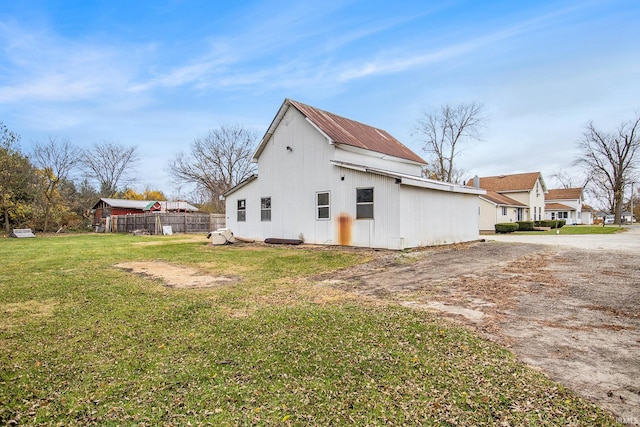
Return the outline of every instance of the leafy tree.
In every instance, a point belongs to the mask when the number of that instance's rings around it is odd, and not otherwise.
[[[457,182],[462,176],[463,171],[456,169],[454,163],[461,152],[464,145],[474,141],[480,140],[480,134],[485,125],[487,119],[482,115],[484,107],[480,104],[473,102],[452,106],[448,104],[443,105],[439,109],[424,113],[417,121],[413,133],[423,145],[423,150],[430,155],[430,162],[425,171],[426,175],[431,178],[447,182]]]
[[[117,197],[128,200],[137,200],[160,201],[166,201],[167,199],[165,195],[159,190],[152,190],[147,188],[141,193],[136,192],[133,188],[128,188],[122,193],[117,195]]]
[[[63,198],[58,190],[59,185],[65,180],[69,179],[70,175],[79,164],[82,158],[82,154],[81,150],[71,144],[68,139],[60,140],[50,136],[47,142],[37,142],[34,147],[33,152],[33,158],[36,164],[40,169],[40,173],[43,183],[42,189],[43,193],[44,215],[43,231],[47,232],[49,227],[49,222],[52,210],[56,210],[61,204],[70,202]],[[62,209],[68,211],[68,205]]]
[[[147,187],[143,193],[143,199],[145,200],[158,201],[165,201],[168,199],[167,198],[162,191],[158,190],[153,190],[148,188]]]
[[[125,186],[134,180],[133,168],[139,160],[139,156],[136,147],[129,147],[111,142],[103,142],[94,144],[90,149],[85,151],[82,163],[88,179],[97,183],[100,196],[105,197],[111,197],[115,195],[120,187]]]
[[[116,194],[116,197],[121,199],[130,200],[145,200],[143,194],[137,193],[134,189],[130,188],[129,188],[120,194]]]
[[[640,150],[640,113],[636,118],[622,123],[615,131],[608,132],[598,129],[592,121],[587,124],[581,140],[578,142],[579,156],[576,160],[576,164],[581,165],[592,177],[593,188],[605,198],[608,203],[608,208],[615,216],[615,223],[620,225],[624,196],[625,184],[634,179],[638,164],[638,154]]]
[[[215,206],[213,210],[219,212],[224,211],[224,205],[219,200],[219,196],[255,172],[255,168],[251,163],[251,157],[255,149],[257,138],[256,133],[239,125],[232,125],[210,130],[206,136],[194,140],[189,153],[179,153],[168,164],[168,169],[170,173],[179,183],[194,184],[197,188],[206,190],[210,197],[210,202]]]
[[[20,138],[17,134],[7,128],[4,123],[0,122],[0,210],[6,234],[10,232],[11,224],[21,224],[26,222],[29,217],[31,208],[30,203],[34,200],[35,178],[34,170],[27,156],[21,152],[18,145]]]

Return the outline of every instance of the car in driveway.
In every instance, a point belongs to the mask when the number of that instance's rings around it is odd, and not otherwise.
[[[614,224],[615,220],[615,216],[613,215],[606,215],[604,220],[604,224],[611,225],[609,224]]]

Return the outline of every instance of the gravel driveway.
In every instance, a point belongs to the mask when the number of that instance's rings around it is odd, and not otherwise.
[[[372,265],[358,266],[328,278],[327,284],[362,295],[389,300],[418,309],[438,310],[445,315],[469,325],[485,336],[511,349],[523,362],[540,369],[554,379],[613,413],[620,422],[640,426],[640,227],[623,233],[611,235],[507,235],[485,236],[488,241],[428,249],[378,258]]]

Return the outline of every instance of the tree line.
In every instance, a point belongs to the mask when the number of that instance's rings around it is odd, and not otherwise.
[[[136,148],[106,141],[94,144],[86,149],[80,149],[68,140],[49,137],[46,141],[36,142],[29,156],[20,149],[20,137],[0,122],[0,223],[7,234],[11,228],[28,227],[45,232],[64,227],[81,228],[90,224],[90,209],[101,196],[145,200],[167,200],[160,190],[147,189],[141,194],[130,187],[135,178],[135,169],[140,158]],[[195,139],[187,152],[178,152],[166,165],[166,170],[178,184],[192,185],[191,202],[208,212],[224,212],[223,194],[256,172],[256,166],[251,161],[258,139],[257,133],[240,125],[223,125]],[[583,177],[570,177],[563,173],[554,175],[563,186],[583,186],[586,192],[600,204],[599,208],[614,214],[618,224],[625,204],[625,190],[631,182],[638,182],[638,154],[640,150],[640,114],[634,119],[622,122],[615,130],[607,131],[597,128],[593,121],[587,124],[577,144],[577,155],[573,163],[581,167]],[[422,145],[422,149],[429,157],[423,176],[447,182],[464,182],[464,171],[457,167],[457,162],[466,145],[480,141],[482,132],[487,122],[483,105],[474,102],[455,105],[444,105],[431,111],[426,111],[416,120],[413,135]]]
[[[129,186],[134,178],[132,173],[139,158],[135,147],[128,147],[111,142],[96,143],[87,149],[80,149],[68,140],[50,137],[45,141],[37,141],[29,155],[23,152],[20,145],[20,136],[0,122],[0,225],[7,234],[13,228],[27,227],[46,232],[63,228],[81,229],[90,224],[90,209],[100,197],[124,196],[130,198],[140,197]],[[164,195],[160,192],[156,192],[153,199],[164,200]]]

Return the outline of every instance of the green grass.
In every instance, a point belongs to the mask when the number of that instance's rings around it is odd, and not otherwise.
[[[559,229],[559,234],[564,235],[600,234],[612,234],[625,231],[625,229],[615,225],[599,226],[577,225],[575,226],[565,226]],[[548,231],[518,231],[513,234],[523,234],[530,235],[534,234],[547,235],[553,235],[557,234],[556,228]]]
[[[370,303],[315,283],[310,277],[364,261],[369,252],[251,246],[214,247],[199,241],[183,242],[179,236],[173,238],[114,235],[83,235],[19,240],[0,239],[0,256],[3,261],[0,291],[0,424],[44,425],[501,425],[616,425],[612,417],[583,399],[516,361],[511,353],[431,314],[390,305]],[[208,273],[240,276],[242,280],[232,285],[201,290],[169,289],[160,282],[111,267],[124,261],[162,261]]]

